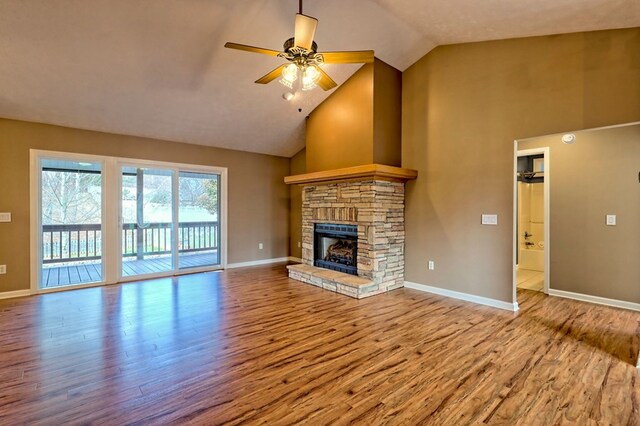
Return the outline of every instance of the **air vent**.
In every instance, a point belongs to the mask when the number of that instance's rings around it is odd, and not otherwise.
[[[315,225],[315,231],[318,232],[340,233],[341,234],[357,236],[357,225],[339,224],[327,224],[319,223]]]

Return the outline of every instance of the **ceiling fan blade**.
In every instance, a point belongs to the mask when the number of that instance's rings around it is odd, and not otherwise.
[[[264,54],[274,56],[278,56],[279,52],[274,50],[261,48],[252,46],[235,43],[227,42],[223,47],[239,50],[256,53]]]
[[[318,22],[316,18],[304,15],[299,13],[300,14],[296,14],[295,23],[294,45],[308,50],[311,50]]]
[[[319,66],[315,66],[316,69],[320,72],[321,76],[318,82],[318,84],[324,91],[330,90],[336,87],[337,87],[337,83],[323,70]]]
[[[370,63],[374,61],[374,51],[370,50],[365,51],[353,51],[331,52],[323,52],[319,53],[323,56],[325,63],[335,64],[358,63]]]
[[[259,79],[254,82],[260,84],[265,84],[269,83],[279,77],[282,73],[282,70],[289,64],[283,64]]]

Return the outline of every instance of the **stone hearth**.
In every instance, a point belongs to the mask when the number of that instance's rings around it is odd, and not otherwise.
[[[293,279],[317,286],[327,290],[335,292],[355,298],[362,298],[379,293],[379,286],[370,280],[352,275],[330,270],[304,264],[298,264],[296,265],[288,265],[289,277]]]
[[[404,283],[404,242],[405,238],[404,213],[405,180],[415,178],[417,172],[386,166],[376,166],[392,172],[396,170],[402,173],[402,177],[395,178],[387,176],[381,177],[373,172],[368,180],[366,176],[359,176],[358,180],[336,181],[336,171],[328,172],[332,174],[331,181],[324,182],[311,174],[291,177],[299,182],[305,183],[302,196],[302,253],[303,265],[290,265],[289,270],[290,277],[301,281],[356,298],[368,297],[402,287]],[[356,225],[358,233],[357,252],[357,277],[339,272],[314,267],[314,227],[315,223],[350,224]],[[348,171],[357,168],[341,169]],[[306,176],[308,183],[304,182]]]

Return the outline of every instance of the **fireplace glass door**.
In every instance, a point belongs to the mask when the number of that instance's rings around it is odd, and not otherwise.
[[[357,275],[357,225],[327,224],[316,224],[314,231],[314,248],[315,266],[350,274]]]

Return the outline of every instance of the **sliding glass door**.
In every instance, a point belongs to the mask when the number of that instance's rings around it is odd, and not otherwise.
[[[121,277],[130,277],[159,274],[174,271],[174,189],[175,171],[167,169],[127,166],[121,167],[122,182],[121,188],[122,260]]]
[[[53,158],[41,158],[39,162],[39,233],[40,242],[38,288],[51,288],[99,282],[103,281],[104,271],[102,259],[103,211],[103,188],[102,163],[78,161]]]
[[[179,171],[179,226],[178,237],[179,269],[185,269],[219,265],[221,261],[219,252],[220,238],[218,215],[220,208],[219,204],[220,182],[219,175],[215,174],[184,171]]]
[[[219,213],[220,174],[186,170],[153,168],[140,165],[121,165],[121,176],[122,261],[121,276],[125,278],[159,275],[164,273],[213,267],[221,264],[220,247]]]
[[[59,152],[31,150],[31,205],[33,210],[31,241],[31,286],[34,291],[53,290],[63,286],[104,284],[212,270],[224,267],[226,260],[226,169],[222,168]]]

